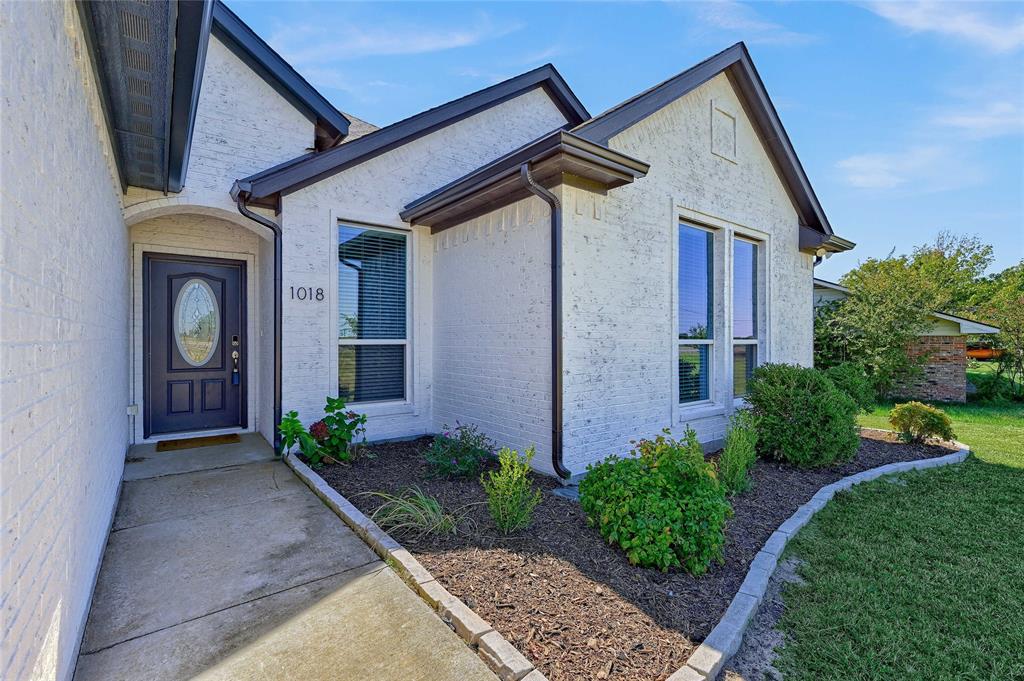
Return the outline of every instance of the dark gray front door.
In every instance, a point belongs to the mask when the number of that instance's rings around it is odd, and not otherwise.
[[[143,263],[144,406],[144,435],[246,426],[245,263],[239,261],[144,253]]]

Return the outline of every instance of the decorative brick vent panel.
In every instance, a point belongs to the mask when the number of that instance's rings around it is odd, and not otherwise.
[[[923,366],[923,374],[913,381],[906,383],[896,391],[899,396],[928,401],[966,402],[966,351],[965,336],[921,336],[908,349],[908,354],[913,358],[927,356],[926,362]]]

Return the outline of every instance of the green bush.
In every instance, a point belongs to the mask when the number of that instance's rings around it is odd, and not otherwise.
[[[665,570],[680,567],[695,575],[705,573],[712,561],[723,562],[724,526],[731,509],[713,466],[704,460],[702,450],[692,429],[687,429],[685,441],[672,440],[667,431],[653,440],[643,440],[638,443],[633,458],[610,457],[603,462],[588,467],[588,474],[579,485],[580,502],[590,524],[594,525],[608,543],[623,548],[631,564]]]
[[[278,428],[281,435],[281,454],[285,455],[290,453],[293,447],[298,444],[301,452],[314,467],[320,465],[321,460],[320,447],[316,440],[304,427],[295,410],[286,413],[282,418]]]
[[[922,442],[927,438],[935,438],[948,441],[955,439],[950,418],[943,410],[915,401],[898,404],[890,411],[889,422],[899,433],[900,439],[909,443],[917,443]]]
[[[481,483],[487,495],[488,507],[495,524],[502,533],[509,534],[528,527],[532,520],[533,512],[541,499],[541,493],[533,487],[530,478],[530,462],[535,454],[534,448],[530,447],[521,460],[517,452],[506,447],[501,449],[498,455],[499,469],[481,476]]]
[[[815,369],[783,364],[765,364],[755,369],[747,397],[757,419],[759,452],[764,455],[802,467],[825,466],[851,459],[859,447],[859,434],[856,423],[857,404],[821,372]]]
[[[321,455],[335,462],[346,462],[351,460],[354,440],[365,432],[366,415],[346,410],[346,405],[344,399],[327,396],[324,410],[325,418],[313,425],[323,424],[322,428],[318,427],[314,436],[320,442]],[[311,426],[311,435],[315,432]]]
[[[726,438],[724,448],[718,460],[718,478],[729,494],[735,494],[748,490],[752,483],[748,472],[756,460],[756,448],[757,438],[754,415],[750,412],[744,409],[733,416]]]
[[[845,362],[825,369],[824,373],[838,388],[849,396],[855,403],[860,411],[869,412],[873,409],[875,402],[875,392],[874,387],[863,366],[853,362]]]
[[[455,428],[450,428],[446,423],[441,434],[435,437],[430,447],[423,455],[436,475],[447,477],[471,477],[477,475],[485,462],[494,452],[494,443],[475,426],[457,424]]]

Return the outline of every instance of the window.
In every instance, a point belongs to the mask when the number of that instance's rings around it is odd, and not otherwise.
[[[733,244],[733,397],[741,397],[747,394],[748,383],[757,364],[758,336],[758,244],[736,238]]]
[[[711,360],[713,353],[713,234],[708,230],[681,223],[679,227],[679,267],[677,287],[678,309],[678,362],[679,366],[678,387],[680,404],[710,400],[711,370]]]
[[[339,328],[338,369],[339,395],[349,403],[362,403],[403,400],[406,396],[407,316],[407,235],[398,232],[339,224],[338,256],[339,260],[338,298]]]

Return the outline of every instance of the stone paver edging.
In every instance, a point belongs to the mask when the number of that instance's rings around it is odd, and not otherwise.
[[[308,487],[361,538],[468,644],[502,681],[546,681],[546,677],[519,651],[506,640],[487,622],[447,590],[403,547],[311,469],[293,455],[285,455],[284,461]]]
[[[887,475],[960,463],[966,459],[971,450],[963,443],[953,442],[959,449],[951,454],[935,458],[888,464],[845,477],[818,490],[809,501],[797,509],[769,538],[751,563],[746,577],[722,618],[705,640],[691,655],[684,666],[669,677],[668,681],[709,681],[715,678],[726,662],[740,647],[747,625],[760,604],[783,550],[788,542],[837,492],[846,490],[857,484]]]

